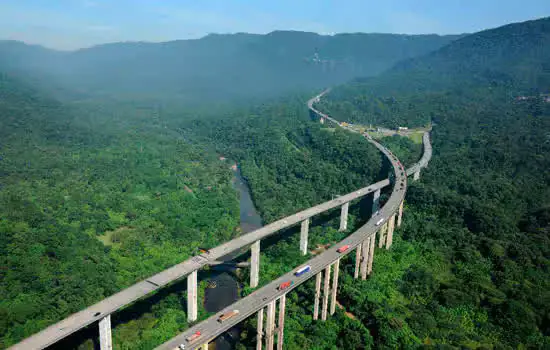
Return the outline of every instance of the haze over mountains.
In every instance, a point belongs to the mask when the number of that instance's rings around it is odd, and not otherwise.
[[[189,101],[243,97],[262,97],[311,88],[318,88],[344,82],[358,76],[370,76],[380,73],[402,59],[419,56],[437,49],[460,37],[459,35],[447,35],[345,34],[324,36],[313,33],[292,31],[277,31],[264,35],[249,34],[209,35],[199,40],[184,40],[159,43],[118,43],[102,45],[70,52],[62,52],[12,41],[0,42],[0,69],[30,76],[49,87],[86,95],[136,98],[143,97],[163,99],[177,98]]]

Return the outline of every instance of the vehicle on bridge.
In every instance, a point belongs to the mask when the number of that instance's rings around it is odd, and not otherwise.
[[[310,271],[311,269],[310,265],[308,265],[298,269],[295,273],[296,274],[294,275],[298,277]]]
[[[233,310],[229,312],[221,315],[218,319],[218,322],[222,323],[228,319],[235,316],[239,314],[239,310]]]
[[[196,331],[195,333],[190,336],[186,338],[187,342],[191,342],[195,340],[196,339],[201,336],[201,332],[200,331]]]
[[[294,284],[294,281],[288,281],[281,283],[278,288],[279,290],[283,290],[286,289]]]
[[[337,251],[338,253],[342,253],[348,250],[350,246],[349,245],[345,245],[337,249]]]
[[[377,226],[381,226],[380,225],[384,220],[384,218],[382,218],[378,221],[377,221],[375,225]]]

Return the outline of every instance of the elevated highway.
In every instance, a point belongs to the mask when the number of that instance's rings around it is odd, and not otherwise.
[[[390,185],[390,179],[386,179],[276,221],[259,229],[243,235],[154,275],[123,290],[43,330],[13,346],[9,349],[42,349],[95,322],[99,323],[101,349],[112,349],[110,315],[120,309],[183,277],[188,277],[188,317],[190,322],[196,321],[197,305],[197,271],[208,265],[215,265],[227,254],[247,247],[251,248],[251,287],[256,287],[258,283],[260,250],[260,241],[275,234],[279,231],[301,223],[300,251],[305,255],[307,250],[307,237],[310,218],[333,208],[342,207],[340,229],[345,230],[347,226],[347,214],[349,203],[373,192],[375,205],[377,205],[381,189]],[[378,214],[350,236],[333,247],[306,263],[312,267],[310,272],[298,278],[290,272],[235,303],[221,312],[196,325],[159,347],[159,349],[173,348],[185,343],[187,349],[201,346],[254,313],[268,305],[268,315],[275,300],[282,300],[287,293],[313,276],[320,276],[320,271],[326,270],[343,256],[356,248],[358,253],[363,246],[363,261],[369,260],[365,248],[370,251],[370,261],[369,266],[356,266],[365,274],[371,269],[375,235],[378,230],[387,231],[385,238],[386,247],[391,246],[391,236],[395,222],[395,215],[399,212],[398,225],[401,221],[402,205],[406,190],[407,175],[419,173],[420,168],[425,167],[431,156],[431,147],[429,143],[429,134],[424,134],[424,154],[420,162],[405,171],[401,164],[393,154],[375,141],[368,138],[390,161],[395,175],[395,184],[390,197]],[[339,126],[338,121],[316,110],[313,106],[328,90],[308,101],[308,107],[312,112]],[[219,315],[234,309],[239,309],[239,314],[222,324],[217,321]],[[295,283],[283,292],[276,289],[279,284],[291,280]],[[184,340],[197,331],[201,332],[201,336],[196,338],[191,343]],[[335,250],[344,245],[350,246],[343,255]],[[370,247],[365,245],[367,241],[371,242]],[[326,314],[326,308],[323,300],[323,309]],[[351,132],[357,132],[349,127]]]
[[[396,214],[402,210],[402,205],[406,191],[407,176],[426,166],[431,157],[431,146],[428,133],[424,133],[424,153],[422,159],[405,171],[397,158],[387,149],[367,136],[367,139],[384,154],[391,163],[395,176],[395,185],[387,202],[369,221],[348,237],[300,266],[310,265],[311,269],[309,273],[296,277],[295,272],[298,267],[231,305],[204,321],[194,326],[160,346],[156,349],[177,349],[180,345],[187,349],[202,347],[210,341],[249,317],[262,310],[267,307],[269,314],[269,305],[275,305],[276,300],[284,300],[286,294],[315,276],[320,280],[321,274],[328,269],[328,276],[330,276],[330,266],[334,266],[344,256],[357,249],[366,242],[373,244],[376,233],[385,225],[394,219]],[[339,126],[339,122],[315,109],[312,105],[328,92],[328,90],[308,101],[308,108],[315,113]],[[220,316],[234,310],[240,311],[237,315],[222,323],[218,322]],[[277,289],[281,284],[289,281],[294,282],[291,286],[283,290]],[[339,254],[338,249],[344,246],[350,246],[345,252]],[[191,336],[201,333],[191,341],[187,341]],[[388,235],[385,244],[391,244],[391,239]],[[259,331],[262,334],[262,326],[258,323]],[[282,336],[279,341],[281,342],[278,348],[282,348]],[[383,180],[384,184],[389,183],[389,179]],[[284,301],[282,301],[282,309],[284,314]],[[280,323],[278,332],[282,333]],[[346,128],[353,132],[358,132],[350,128]],[[337,273],[335,268],[335,279],[337,280]],[[333,288],[338,285],[333,281]],[[262,349],[260,343],[257,349]],[[332,292],[335,297],[335,291]]]

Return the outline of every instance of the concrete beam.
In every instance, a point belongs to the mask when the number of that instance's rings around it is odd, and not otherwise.
[[[273,300],[273,301],[267,304],[267,309],[266,332],[266,349],[269,350],[273,350],[274,342],[275,319],[275,300]]]
[[[388,225],[387,221],[386,223],[383,224],[383,225],[379,232],[380,232],[379,242],[379,246],[377,247],[381,248],[383,247],[386,241],[386,237]]]
[[[362,243],[362,249],[361,247],[362,255],[361,263],[360,267],[361,273],[361,278],[362,280],[366,280],[368,264],[368,258],[370,243],[370,239],[365,239]]]
[[[225,265],[237,267],[248,267],[251,265],[250,262],[240,262],[236,263],[231,261],[212,261],[207,263],[209,264],[207,265],[212,266]]]
[[[393,236],[395,221],[395,214],[391,216],[388,222],[388,231],[386,241],[386,249],[388,249],[391,247],[393,240]]]
[[[314,301],[314,307],[313,320],[317,320],[318,319],[319,309],[320,296],[321,286],[322,272],[319,272],[316,276],[316,283]]]
[[[284,330],[285,311],[286,299],[286,294],[284,294],[280,297],[279,305],[279,309],[278,330],[277,350],[283,350]]]
[[[323,296],[322,313],[321,317],[323,321],[325,321],[327,317],[328,306],[329,292],[329,287],[331,271],[331,265],[328,265],[325,269],[325,276],[324,285]]]
[[[402,201],[399,207],[398,215],[397,220],[397,227],[400,227],[402,223],[403,206],[404,204]]]
[[[349,206],[349,202],[347,202],[343,204],[341,208],[341,215],[340,226],[339,231],[344,231],[347,229],[348,213]]]
[[[111,320],[110,315],[107,315],[99,321],[99,327],[100,349],[103,350],[112,350],[113,348],[112,343],[111,324]]]
[[[330,311],[330,315],[334,315],[336,307],[336,302],[338,283],[339,271],[340,259],[339,259],[333,264],[334,266],[334,271],[332,287],[331,302]]]
[[[251,245],[251,255],[250,278],[250,287],[255,289],[258,285],[259,281],[259,274],[260,252],[260,241],[258,240]]]
[[[413,181],[414,179],[415,181],[420,179],[420,168],[414,173],[413,177]]]
[[[373,197],[372,212],[373,214],[377,211],[379,210],[379,203],[381,191],[380,189],[379,189],[374,192],[373,193]]]
[[[263,329],[264,309],[263,307],[262,309],[258,311],[257,320],[257,344],[256,349],[258,350],[262,350],[262,345]]]
[[[368,265],[367,274],[370,275],[372,271],[373,262],[375,246],[376,236],[376,232],[370,237],[370,241],[369,248],[370,246],[369,252],[369,256]]]
[[[197,269],[187,276],[187,314],[189,322],[193,322],[197,320],[197,299],[198,295],[197,290]]]
[[[355,269],[354,272],[354,279],[357,279],[359,275],[361,259],[361,250],[362,246],[363,245],[359,244],[356,249]]]
[[[309,218],[302,221],[301,225],[300,242],[300,251],[302,255],[307,255],[308,238],[309,222]]]

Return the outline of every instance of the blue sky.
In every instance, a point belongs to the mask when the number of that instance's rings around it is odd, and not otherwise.
[[[473,32],[509,23],[550,16],[550,0],[333,0],[110,0],[0,0],[0,39],[13,39],[60,49],[73,49],[102,43],[118,41],[164,41],[178,39],[198,38],[210,33],[229,33],[240,32],[265,33],[279,29],[305,30],[326,34],[345,32],[372,32],[418,34],[425,33],[443,34]]]

